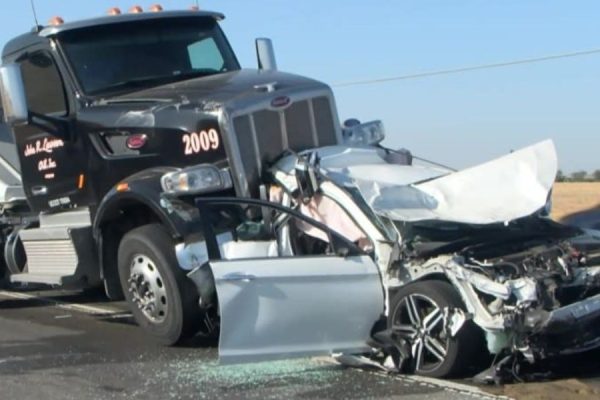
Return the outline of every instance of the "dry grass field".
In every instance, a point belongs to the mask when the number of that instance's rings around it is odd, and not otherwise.
[[[589,183],[557,183],[554,188],[553,193],[553,209],[552,216],[555,220],[559,220],[568,215],[600,206],[600,182],[591,182]]]

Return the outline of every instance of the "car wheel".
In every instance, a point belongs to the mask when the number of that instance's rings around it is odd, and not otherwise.
[[[193,284],[179,267],[176,259],[173,240],[161,225],[153,224],[136,228],[125,235],[120,244],[118,252],[118,265],[120,282],[135,319],[141,327],[167,345],[173,345],[196,334],[202,322],[202,314],[199,308],[197,291]]]
[[[409,372],[428,377],[439,378],[453,377],[465,372],[470,363],[476,363],[477,352],[482,350],[480,346],[481,342],[482,332],[469,321],[452,338],[444,323],[444,311],[448,308],[464,308],[460,297],[454,288],[448,283],[440,281],[423,281],[406,285],[398,290],[391,301],[390,313],[388,319],[388,325],[392,330],[393,337],[397,340],[401,340],[410,347],[411,358],[408,366]]]

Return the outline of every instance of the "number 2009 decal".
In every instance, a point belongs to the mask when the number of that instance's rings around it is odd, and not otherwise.
[[[198,133],[194,132],[188,134],[184,134],[182,139],[185,146],[184,155],[192,155],[213,150],[217,150],[220,146],[220,138],[218,133],[214,128],[207,131],[203,130]]]

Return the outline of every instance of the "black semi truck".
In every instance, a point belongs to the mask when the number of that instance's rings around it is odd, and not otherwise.
[[[3,258],[0,272],[5,285],[44,284],[77,290],[103,286],[110,299],[128,299],[138,323],[170,345],[195,332],[202,320],[197,289],[178,265],[179,249],[197,236],[203,223],[193,199],[206,194],[228,198],[260,198],[263,169],[286,150],[297,152],[310,148],[339,144],[343,137],[330,87],[317,81],[277,71],[269,39],[257,39],[258,69],[242,69],[219,24],[223,14],[193,10],[120,14],[67,23],[58,18],[8,42],[4,47],[0,72],[4,121],[0,128],[0,197]]]

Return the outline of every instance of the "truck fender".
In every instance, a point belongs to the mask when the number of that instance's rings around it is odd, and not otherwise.
[[[118,247],[123,236],[132,229],[150,223],[161,223],[175,240],[181,240],[192,227],[198,218],[189,218],[196,209],[182,202],[172,201],[162,197],[161,177],[166,173],[176,171],[176,168],[154,168],[142,171],[122,180],[105,195],[96,212],[93,224],[93,234],[98,247],[100,271],[100,277],[104,281],[107,294],[111,299],[121,299],[123,295],[118,276],[117,257]],[[173,207],[173,202],[177,203],[177,207]]]

